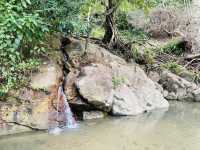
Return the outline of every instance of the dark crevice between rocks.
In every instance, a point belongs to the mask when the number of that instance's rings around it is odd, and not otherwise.
[[[67,77],[70,72],[70,67],[69,63],[70,65],[69,59],[70,59],[68,54],[65,50],[66,46],[70,44],[71,42],[71,40],[70,39],[66,37],[63,37],[60,39],[61,43],[60,51],[62,52],[63,58],[62,62],[63,66],[62,65],[63,73],[64,76],[63,77],[62,85],[61,85],[63,89],[63,91],[65,91],[65,87],[64,89],[67,79]],[[73,102],[69,102],[69,105],[72,111],[75,116],[76,119],[81,120],[82,120],[82,110],[84,109],[89,110],[89,104],[85,103],[85,100],[83,103],[83,98],[79,93],[78,89],[76,89],[76,91],[78,95],[75,101],[74,99]]]

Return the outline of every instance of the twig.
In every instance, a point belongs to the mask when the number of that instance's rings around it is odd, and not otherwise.
[[[191,64],[196,60],[200,60],[200,59],[192,59],[191,61],[187,63],[184,67],[186,68],[187,67]]]

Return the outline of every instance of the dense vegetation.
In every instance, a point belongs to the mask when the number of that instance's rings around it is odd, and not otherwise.
[[[77,36],[84,35],[88,37],[90,36],[101,37],[104,43],[112,46],[117,43],[119,38],[129,42],[136,36],[140,38],[145,38],[147,35],[141,31],[129,27],[126,18],[125,12],[137,8],[141,8],[147,13],[149,8],[159,5],[169,5],[169,3],[177,4],[183,1],[176,1],[172,0],[167,2],[163,0],[152,0],[148,1],[144,0],[73,0],[47,0],[43,1],[39,0],[1,0],[0,3],[0,60],[0,97],[6,94],[9,90],[25,84],[28,82],[27,76],[38,67],[40,61],[40,57],[45,54],[48,50],[44,42],[46,35],[56,32],[60,32],[64,36],[68,36],[72,35]]]

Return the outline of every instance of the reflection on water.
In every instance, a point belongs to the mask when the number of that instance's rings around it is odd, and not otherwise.
[[[45,133],[39,133],[22,135],[3,137],[0,138],[0,149],[3,150],[200,150],[200,103],[189,103],[173,102],[170,107],[168,111],[157,111],[142,115],[134,117],[118,118],[110,118],[80,123],[79,129],[69,129],[64,133],[60,135],[56,136]]]

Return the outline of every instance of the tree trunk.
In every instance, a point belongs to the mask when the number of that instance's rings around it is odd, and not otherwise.
[[[107,44],[111,47],[113,47],[116,43],[117,41],[116,26],[114,19],[115,12],[116,10],[117,4],[112,1],[114,0],[108,0],[108,6],[106,8],[106,18],[104,26],[105,30],[105,34],[103,39],[103,43]]]

